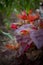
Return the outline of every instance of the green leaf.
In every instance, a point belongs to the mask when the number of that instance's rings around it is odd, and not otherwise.
[[[12,41],[13,39],[13,38],[10,33],[8,33],[1,31],[3,35],[4,35],[11,39]]]

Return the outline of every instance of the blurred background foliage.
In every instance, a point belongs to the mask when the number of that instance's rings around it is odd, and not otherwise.
[[[31,9],[35,9],[39,7],[39,4],[40,0],[0,0],[0,11],[1,13],[7,15],[5,16],[9,16],[9,14],[10,14],[15,10],[13,9],[17,9],[17,11],[26,10],[27,12]]]

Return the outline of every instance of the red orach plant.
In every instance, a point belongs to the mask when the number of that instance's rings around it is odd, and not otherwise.
[[[11,29],[15,29],[14,30],[18,28],[17,25],[16,26],[13,22],[10,27]]]
[[[18,18],[25,20],[27,19],[27,15],[25,11],[22,12],[22,13],[18,15]]]
[[[39,16],[37,14],[33,15],[32,14],[33,11],[31,9],[28,14],[24,11],[22,12],[20,12],[22,13],[18,15],[18,18],[29,21],[30,22],[35,22],[33,21],[39,18]]]

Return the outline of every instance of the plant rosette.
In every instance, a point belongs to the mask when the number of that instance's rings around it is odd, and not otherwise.
[[[20,34],[21,33],[21,34],[25,35],[29,33],[31,40],[30,42],[33,41],[35,45],[39,49],[43,46],[43,29],[41,28],[41,29],[36,28],[36,27],[30,24],[27,24],[22,26],[18,29]],[[28,43],[29,46],[29,43]],[[30,44],[32,44],[30,43]]]
[[[28,48],[30,48],[30,46],[32,42],[32,39],[30,38],[30,31],[32,31],[32,30],[37,30],[33,25],[29,24],[22,25],[22,26],[15,31],[17,34],[18,35],[16,38],[17,38],[19,44],[20,43],[21,44],[21,48],[20,49],[22,50],[20,52],[21,52],[21,55],[24,51],[26,51]],[[22,48],[22,49],[21,49]],[[22,51],[23,50],[23,51]]]

